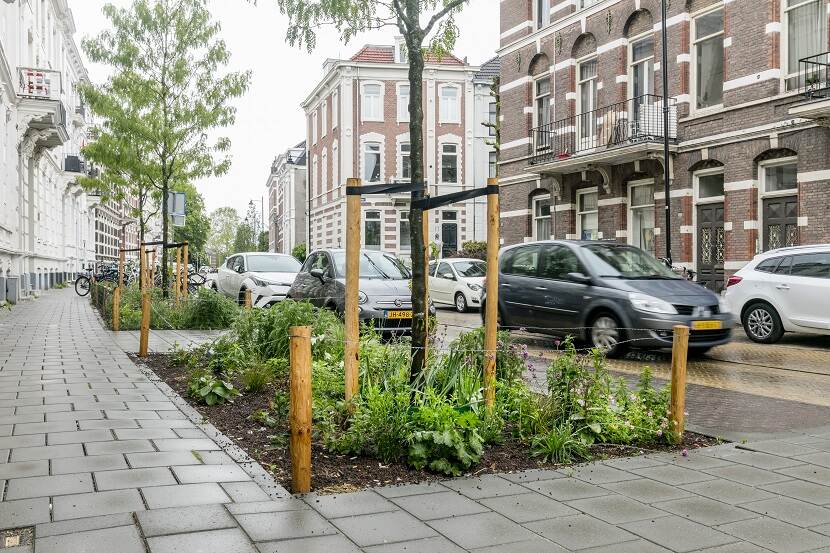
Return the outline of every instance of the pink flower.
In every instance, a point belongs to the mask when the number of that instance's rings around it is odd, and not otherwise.
[[[684,457],[688,457],[689,451],[688,453],[688,449],[684,448],[681,452],[681,455]]]

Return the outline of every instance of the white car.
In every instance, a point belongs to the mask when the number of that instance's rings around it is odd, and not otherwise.
[[[246,290],[251,290],[253,307],[268,307],[284,299],[302,265],[292,256],[283,254],[256,252],[247,252],[229,256],[219,268],[213,285],[213,289],[243,304]]]
[[[739,316],[748,337],[757,343],[773,343],[779,340],[785,332],[795,332],[830,335],[830,244],[823,245],[789,247],[769,251],[759,255],[728,279],[725,298],[733,312]]]
[[[481,299],[484,289],[484,279],[486,275],[486,262],[477,259],[463,258],[451,258],[430,262],[428,284],[430,296],[435,304],[453,305],[458,312],[466,312],[471,307],[481,307]]]

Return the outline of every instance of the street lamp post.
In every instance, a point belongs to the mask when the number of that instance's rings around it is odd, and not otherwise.
[[[662,15],[661,19],[662,59],[661,65],[663,97],[663,126],[664,142],[663,146],[664,154],[663,162],[664,176],[665,206],[665,225],[666,257],[668,264],[672,266],[671,235],[670,179],[669,140],[669,124],[670,118],[668,78],[668,70],[669,66],[668,59],[667,34],[667,0],[661,0],[661,9]]]

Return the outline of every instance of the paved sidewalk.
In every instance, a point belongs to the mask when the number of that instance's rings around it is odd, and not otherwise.
[[[712,553],[830,551],[830,427],[742,445],[726,445],[691,452],[688,456],[661,454],[600,462],[558,471],[546,470],[377,489],[336,496],[291,497],[239,450],[207,424],[163,383],[133,364],[98,321],[87,302],[68,291],[56,291],[0,314],[0,482],[0,530],[33,526],[36,544],[0,549],[0,553],[220,553],[480,552],[555,553],[565,551],[627,553],[706,551]]]

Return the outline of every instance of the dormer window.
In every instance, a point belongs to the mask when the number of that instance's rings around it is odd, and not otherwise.
[[[395,62],[398,63],[404,64],[408,63],[408,52],[407,47],[403,38],[401,37],[397,37],[395,47]]]

